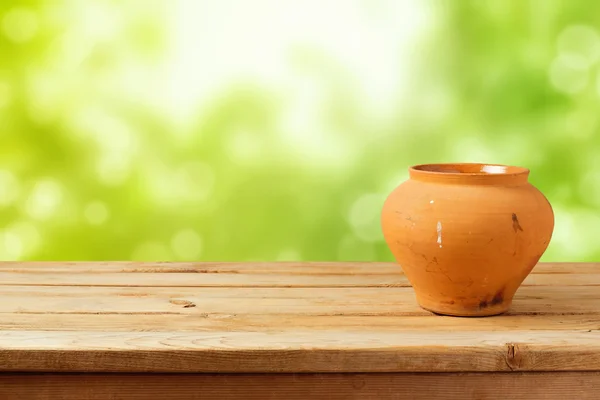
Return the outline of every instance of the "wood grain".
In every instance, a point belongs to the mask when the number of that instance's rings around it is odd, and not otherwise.
[[[143,288],[125,287],[67,287],[45,286],[4,286],[0,291],[0,314],[119,314],[179,314],[205,316],[210,315],[290,315],[337,316],[432,316],[430,312],[425,311],[417,305],[412,288],[381,288],[365,287],[347,288],[343,287],[326,289],[318,288],[187,288],[147,287]],[[521,287],[516,295],[509,315],[600,315],[600,299],[597,288],[589,287],[551,286],[533,287]],[[463,324],[478,324],[481,319],[456,319]],[[194,307],[185,307],[188,303],[177,304],[178,300],[192,303]],[[271,322],[277,326],[277,319],[273,318]]]
[[[0,272],[58,272],[79,273],[83,272],[94,273],[113,273],[118,272],[141,273],[209,273],[258,274],[313,275],[353,275],[357,274],[370,275],[385,275],[402,273],[401,267],[394,263],[372,262],[256,262],[248,263],[226,262],[128,262],[122,261],[100,262],[12,262],[0,261]]]
[[[105,374],[11,374],[0,375],[0,398],[4,400],[104,400],[108,399],[139,400],[281,399],[380,400],[433,400],[437,399],[454,400],[475,399],[479,400],[534,399],[556,400],[573,399],[597,399],[600,392],[600,372],[579,373],[575,372],[560,373],[527,373],[407,374],[376,373],[372,374],[253,374],[217,375],[211,374],[149,375],[129,374],[125,375]]]
[[[279,287],[283,288],[294,287],[298,288],[309,287],[323,288],[342,287],[411,287],[408,279],[401,273],[387,275],[383,274],[368,275],[364,274],[341,274],[337,275],[327,274],[310,275],[298,274],[264,274],[214,273],[164,272],[151,273],[137,272],[122,272],[106,273],[80,272],[76,273],[38,272],[33,273],[29,272],[0,272],[0,286],[55,286],[62,287],[66,286],[127,287],[221,287]],[[539,273],[530,275],[524,282],[522,286],[600,286],[600,275],[590,274],[551,274]]]
[[[457,318],[436,316],[418,307],[412,289],[398,266],[390,263],[39,263],[16,263],[0,262],[0,371],[36,372],[271,373],[404,372],[600,371],[600,296],[595,286],[600,284],[600,264],[539,264],[519,290],[509,314],[487,318]]]
[[[486,331],[509,331],[518,329],[563,331],[600,329],[600,315],[546,315],[542,318],[533,318],[529,315],[505,315],[468,321],[458,318],[429,315],[310,315],[288,314],[202,314],[182,312],[177,314],[149,313],[134,314],[130,313],[105,313],[74,314],[47,313],[13,314],[8,318],[0,318],[0,330],[67,331],[154,332],[217,332],[228,331],[269,332],[292,332],[300,330],[346,332],[406,332],[426,330],[432,332],[463,331],[473,332]]]
[[[31,286],[79,286],[178,287],[316,287],[320,288],[339,287],[410,287],[410,283],[398,265],[390,263],[262,263],[251,264],[229,263],[137,263],[125,262],[103,263],[68,263],[44,262],[28,263],[0,262],[0,286],[12,285]],[[539,264],[524,282],[522,286],[600,286],[600,273],[593,273],[595,265],[590,263],[576,264],[558,264]]]
[[[310,330],[291,332],[131,332],[63,331],[0,331],[0,371],[129,372],[221,372],[229,373],[250,372],[398,372],[522,371],[600,371],[600,331],[431,332],[427,331],[393,332],[353,332],[329,331],[316,333]]]
[[[77,273],[81,272],[102,273],[127,272],[148,273],[167,273],[171,272],[190,273],[233,273],[256,274],[304,274],[317,275],[392,274],[401,273],[401,267],[395,263],[383,262],[255,262],[249,263],[227,262],[135,262],[121,261],[99,262],[18,262],[0,261],[0,272],[58,272]],[[578,263],[560,262],[558,263],[540,263],[533,269],[532,274],[542,273],[565,274],[600,274],[598,263]]]

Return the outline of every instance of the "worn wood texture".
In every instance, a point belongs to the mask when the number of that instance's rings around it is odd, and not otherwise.
[[[537,371],[600,371],[600,296],[596,286],[600,285],[600,264],[539,264],[517,293],[510,312],[503,316],[484,318],[457,318],[436,316],[419,308],[409,285],[399,266],[388,263],[18,263],[0,263],[0,371],[39,372],[270,373],[323,372],[468,372]]]
[[[475,399],[479,400],[534,399],[556,400],[573,399],[597,399],[600,392],[600,372],[577,372],[551,373],[500,373],[426,374],[404,373],[338,374],[239,374],[225,375],[203,374],[155,375],[123,374],[10,374],[0,375],[0,398],[4,400],[101,400],[110,399],[131,400],[260,399],[317,400],[322,399],[333,400],[366,399],[387,400],[433,400],[437,399],[454,400]]]

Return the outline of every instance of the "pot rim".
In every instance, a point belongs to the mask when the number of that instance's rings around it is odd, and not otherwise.
[[[431,164],[422,164],[411,166],[409,170],[410,177],[417,180],[432,181],[443,183],[458,183],[497,184],[519,184],[526,183],[530,170],[523,167],[489,163],[433,163]]]

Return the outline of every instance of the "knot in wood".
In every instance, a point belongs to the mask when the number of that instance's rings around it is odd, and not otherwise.
[[[522,352],[518,344],[514,343],[506,343],[507,349],[506,357],[505,361],[509,369],[513,371],[520,370],[522,366],[522,362],[523,358],[522,356]]]

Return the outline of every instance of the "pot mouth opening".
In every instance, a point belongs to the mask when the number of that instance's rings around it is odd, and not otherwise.
[[[479,163],[447,163],[445,164],[425,164],[413,166],[409,170],[411,178],[423,181],[453,184],[497,185],[521,185],[527,183],[529,174],[529,169],[522,167],[497,164]]]
[[[421,171],[426,173],[441,174],[445,175],[449,174],[456,175],[514,175],[527,174],[529,173],[529,169],[522,167],[497,164],[477,163],[443,163],[441,164],[424,164],[411,167],[412,170]]]

